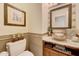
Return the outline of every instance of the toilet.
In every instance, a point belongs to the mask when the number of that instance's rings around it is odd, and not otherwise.
[[[25,50],[26,48],[26,39],[22,39],[24,40],[21,40],[13,42],[8,42],[6,45],[6,46],[8,53],[9,56],[33,56],[35,55],[31,52],[27,50]]]

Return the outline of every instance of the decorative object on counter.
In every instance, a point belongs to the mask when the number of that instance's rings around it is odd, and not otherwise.
[[[76,36],[77,37],[79,38],[79,33],[77,33]]]
[[[7,3],[4,3],[4,25],[17,26],[26,26],[26,12],[15,7]]]
[[[18,41],[18,38],[16,34],[13,34],[12,37],[12,42]]]
[[[22,33],[18,33],[13,35],[12,36],[12,42],[13,42],[24,39],[24,35]]]
[[[12,38],[12,42],[18,41],[19,39],[17,34],[14,34]]]
[[[25,36],[21,33],[17,33],[18,39],[23,39],[24,37]]]
[[[24,37],[23,33],[18,33],[17,36],[18,34],[18,39],[21,39],[19,40],[24,39]]]
[[[75,35],[72,36],[72,41],[75,42],[79,42],[79,30],[77,28],[75,31]]]
[[[70,39],[74,36],[76,35],[76,29],[67,29],[67,31],[66,31],[68,39]]]
[[[53,38],[60,41],[63,41],[67,39],[66,31],[61,29],[62,30],[54,30],[53,33]]]
[[[48,27],[48,36],[52,36],[52,32],[53,34],[52,29],[51,27]]]
[[[55,33],[54,35],[54,39],[61,41],[66,40],[66,38],[65,34],[61,33]]]
[[[79,42],[79,38],[75,36],[73,36],[72,39],[73,42]]]
[[[16,35],[14,34],[13,33],[12,38],[16,38]]]
[[[51,26],[49,27],[52,27],[54,29],[64,29],[71,28],[71,24],[72,16],[72,4],[68,4],[63,6],[50,10],[50,22]]]

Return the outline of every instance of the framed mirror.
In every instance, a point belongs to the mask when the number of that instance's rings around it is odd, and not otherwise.
[[[50,10],[50,27],[52,27],[54,29],[64,29],[71,28],[71,24],[72,20],[71,22],[72,18],[72,4],[68,4],[63,6]]]

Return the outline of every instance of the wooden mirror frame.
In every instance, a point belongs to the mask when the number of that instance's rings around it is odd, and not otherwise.
[[[50,10],[50,27],[53,29],[67,29],[72,27],[72,4],[68,4],[63,6]],[[62,9],[64,8],[68,8],[68,27],[52,27],[52,12]]]
[[[15,26],[24,26],[22,27],[26,26],[26,12],[18,8],[7,3],[4,3],[4,25]],[[12,10],[17,10],[18,12],[23,13],[24,18],[23,16],[24,19],[23,20],[23,24],[21,24],[9,23],[10,18],[9,20],[10,17],[7,15],[9,14],[8,11],[9,10],[8,7],[14,9]],[[12,16],[12,15],[11,14],[11,16]],[[9,17],[9,18],[8,19],[8,17]]]

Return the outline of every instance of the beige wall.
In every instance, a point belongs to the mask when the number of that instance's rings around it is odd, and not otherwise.
[[[48,17],[48,5],[49,4],[45,3],[43,4],[42,5],[42,33],[46,33],[47,32],[48,24],[48,20],[49,22]]]
[[[39,34],[29,33],[29,47],[30,51],[34,53],[35,56],[42,56],[43,54],[43,44],[42,39],[42,35]]]
[[[4,26],[4,4],[0,4],[0,35],[5,35],[17,33],[23,33],[27,32],[27,31],[26,27],[22,27],[14,26]],[[25,4],[11,4],[13,5],[20,9],[24,10],[25,11],[26,11]]]
[[[29,24],[28,30],[30,31],[27,31],[33,33],[37,33],[41,34],[42,30],[42,11],[41,4],[39,3],[35,3],[33,4],[29,4],[29,8],[26,8],[31,12],[26,11],[29,12],[26,14],[29,14],[29,20],[28,18]],[[26,6],[28,5],[27,3]]]
[[[41,25],[42,21],[41,23],[42,19],[41,16],[42,18],[41,13],[41,4],[37,4],[36,2],[36,4],[30,3],[17,3],[13,4],[15,3],[9,3],[12,5],[16,7],[25,11],[26,11],[26,27],[14,26],[4,26],[4,4],[1,4],[0,2],[0,28],[1,26],[0,31],[0,35],[5,35],[19,33],[24,33],[28,32],[37,33],[41,33],[41,29],[42,25],[41,27],[42,23]]]
[[[77,28],[79,31],[79,4],[76,4],[76,17],[75,15],[76,19],[76,24],[75,22],[76,26],[76,30]]]

